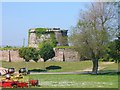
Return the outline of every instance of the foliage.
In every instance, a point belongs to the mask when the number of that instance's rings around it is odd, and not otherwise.
[[[56,35],[52,32],[50,32],[50,39],[43,41],[39,44],[38,45],[39,48],[43,48],[42,47],[45,43],[49,43],[52,47],[56,47],[57,43],[55,36]]]
[[[3,48],[11,48],[13,47],[8,45]]]
[[[55,55],[55,53],[52,46],[48,43],[47,42],[43,44],[42,48],[41,48],[39,53],[40,53],[41,58],[45,59],[44,60],[45,63],[48,59],[49,59],[54,57]]]
[[[36,31],[37,38],[38,36],[40,39],[41,34],[50,34],[50,39],[46,40],[39,44],[39,47],[41,47],[44,42],[46,42],[50,43],[52,47],[56,47],[57,43],[55,35],[55,33],[51,31],[50,32],[45,30],[48,30],[45,28],[37,28],[35,29]]]
[[[114,62],[115,60],[109,56],[107,58],[105,57],[99,59],[99,61],[106,62]]]
[[[73,46],[75,46],[75,48],[80,54],[83,58],[83,56],[88,58],[92,59],[93,63],[93,68],[92,72],[96,74],[98,69],[98,60],[104,56],[106,52],[106,48],[108,43],[110,39],[111,32],[109,31],[111,30],[115,31],[117,25],[114,22],[114,26],[112,26],[114,21],[116,21],[115,17],[114,5],[111,4],[113,3],[109,3],[97,2],[96,3],[92,3],[90,7],[89,5],[89,8],[83,11],[81,11],[79,19],[77,24],[76,27],[72,28],[71,37],[70,35],[70,40]]]
[[[42,35],[40,34],[45,34],[46,32],[46,28],[37,28],[35,29],[37,37],[40,37]]]
[[[41,42],[39,45],[38,43],[38,47],[40,50],[43,46],[45,42],[46,44],[46,41]]]
[[[120,35],[119,33],[117,36],[119,38],[114,40],[110,42],[109,42],[106,49],[107,53],[104,57],[99,60],[101,61],[105,61],[116,62],[117,63],[118,62],[119,64],[120,60],[120,37],[119,39]]]
[[[19,50],[20,47],[14,47],[16,46],[13,47],[8,45],[4,47],[0,47],[0,50]]]
[[[50,35],[51,39],[50,37],[50,43],[52,47],[56,47],[57,43],[57,41],[55,37],[55,33],[53,32],[51,32]]]
[[[20,57],[25,59],[26,62],[29,62],[29,60],[33,60],[37,62],[39,58],[39,53],[37,49],[36,48],[28,47],[23,47],[19,49],[19,55]]]
[[[72,46],[57,46],[54,48],[59,48],[63,49],[67,48],[70,49],[74,49],[76,47]]]
[[[36,63],[38,61],[40,57],[39,52],[35,47],[32,52],[32,58]]]
[[[107,52],[108,52],[110,58],[113,58],[116,63],[119,62],[120,62],[120,33],[118,36],[118,39],[114,40],[115,41],[110,42]]]
[[[117,40],[116,38],[115,42],[116,49],[119,53],[120,51],[120,31],[117,36]]]

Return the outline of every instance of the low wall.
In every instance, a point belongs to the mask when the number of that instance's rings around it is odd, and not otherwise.
[[[80,61],[80,58],[78,52],[76,52],[76,51],[72,49],[66,48],[65,49],[55,48],[54,51],[55,51],[55,55],[54,60],[57,61]]]
[[[19,58],[19,54],[18,50],[0,50],[0,60],[6,61],[10,61],[14,62],[17,61],[24,61],[24,59],[20,57]]]
[[[80,60],[79,57],[78,51],[77,53],[75,50],[71,49],[62,49],[56,48],[54,49],[55,53],[55,57],[51,60],[56,61],[79,61]],[[18,50],[0,50],[0,60],[12,62],[23,61],[25,60],[19,56],[19,54]],[[41,58],[39,61],[43,61]]]

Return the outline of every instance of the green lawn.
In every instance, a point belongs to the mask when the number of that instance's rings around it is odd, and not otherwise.
[[[85,61],[83,62],[46,62],[45,65],[46,67],[53,66],[60,67],[61,69],[48,70],[48,72],[59,72],[70,71],[81,70],[92,66],[92,65],[91,61]],[[11,63],[7,62],[2,62],[2,66],[8,68],[13,67],[17,69],[15,70],[17,70],[22,67],[26,67],[30,70],[37,69],[35,70],[39,69],[38,70],[40,69],[43,70],[44,68],[44,62],[37,62],[39,63],[33,62],[26,62],[28,63],[22,62],[9,62]]]
[[[38,79],[40,83],[41,86],[38,88],[117,88],[118,86],[118,75],[115,73],[107,73],[103,75],[92,75],[88,74],[84,75],[82,74],[68,75],[62,74],[64,75],[39,75],[31,75],[25,76],[24,80],[27,81],[30,79]],[[91,61],[82,61],[80,62],[46,62],[46,67],[55,66],[61,68],[61,69],[48,70],[48,72],[62,72],[77,71],[87,69],[93,66]],[[37,70],[42,70],[44,67],[43,62],[37,62],[39,63],[31,62],[26,63],[24,62],[2,62],[2,67],[8,68],[13,67],[18,71],[19,68],[26,67],[30,70],[36,69]],[[118,70],[118,64],[114,63],[104,62],[99,62],[99,66],[104,68],[99,72],[107,72],[111,71],[113,72]]]
[[[48,72],[66,72],[75,71],[79,71],[89,68],[93,67],[92,66],[92,61],[83,61],[79,62],[46,62],[45,65],[47,67],[53,67],[54,65],[55,69],[50,69],[46,71]],[[22,62],[2,62],[2,67],[9,68],[14,67],[16,70],[17,71],[20,69],[18,68],[26,67],[30,70],[36,71],[40,71],[44,69],[44,62],[37,62],[39,63],[33,62],[26,62],[28,63]],[[118,70],[118,64],[115,63],[111,64],[104,64],[104,62],[99,62],[99,66],[104,68],[102,69],[105,71],[114,71]]]
[[[38,79],[40,83],[41,87],[39,88],[118,88],[118,76],[116,75],[30,75],[29,78],[36,79]]]

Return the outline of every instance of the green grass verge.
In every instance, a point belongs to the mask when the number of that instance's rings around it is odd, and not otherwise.
[[[30,75],[29,78],[36,79],[38,79],[41,86],[40,88],[118,88],[118,76],[116,75]]]

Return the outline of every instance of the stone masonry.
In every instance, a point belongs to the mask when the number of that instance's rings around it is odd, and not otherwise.
[[[67,46],[68,44],[67,38],[66,40],[65,43],[62,43],[61,41],[63,36],[66,36],[67,37],[67,31],[69,30],[60,30],[60,28],[46,28],[47,30],[45,31],[50,33],[44,34],[43,34],[39,37],[37,37],[36,32],[36,28],[32,28],[29,30],[29,34],[28,41],[29,41],[28,46],[32,47],[36,47],[37,49],[38,45],[39,44],[44,41],[50,39],[51,36],[50,35],[51,31],[53,33],[54,32],[57,43],[57,46]]]
[[[75,51],[75,50],[67,48],[63,49],[55,48],[54,51],[55,49],[55,54],[54,61],[69,61],[67,62],[74,61],[80,61],[80,58],[78,52]]]
[[[24,59],[19,57],[19,54],[17,50],[16,51],[12,50],[0,50],[0,60],[5,61],[9,61],[13,62],[20,61],[24,61]]]
[[[78,51],[77,53],[75,50],[71,49],[62,49],[54,48],[55,53],[55,57],[51,59],[54,61],[67,61],[65,62],[69,61],[67,62],[72,61],[79,61],[80,60],[79,57]],[[20,62],[25,60],[19,56],[19,54],[18,50],[0,50],[0,60],[5,61],[18,62],[16,61]],[[44,61],[41,59],[39,59],[39,61]]]

